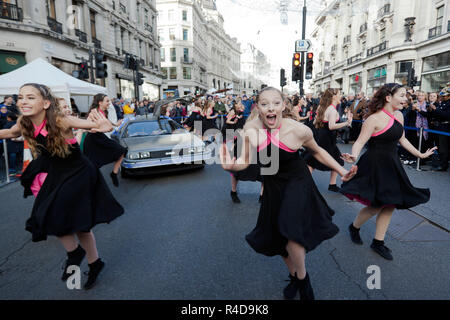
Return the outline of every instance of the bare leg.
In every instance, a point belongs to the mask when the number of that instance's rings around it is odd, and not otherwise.
[[[332,185],[336,185],[336,182],[338,174],[336,171],[331,171],[330,176],[330,180],[329,184]]]
[[[63,237],[58,237],[58,238],[67,252],[71,252],[75,250],[78,246],[78,242],[74,234],[70,234],[72,235],[61,236]]]
[[[375,215],[378,214],[381,210],[381,208],[377,208],[368,206],[368,207],[363,208],[358,214],[353,223],[354,224],[352,225],[358,229],[360,229],[362,225]]]
[[[383,241],[389,225],[395,207],[384,207],[378,215],[376,221],[376,228],[375,237],[373,237],[377,240]]]
[[[308,165],[308,168],[311,174],[312,174],[312,173],[314,170],[314,168]]]
[[[116,175],[118,173],[122,162],[124,158],[124,155],[122,155],[114,164],[113,171]]]
[[[290,274],[293,276],[294,276],[295,272],[295,268],[293,263],[290,258],[290,256],[286,257],[282,257],[288,269]]]
[[[305,248],[303,247],[299,244],[293,241],[289,240],[288,241],[288,245],[287,243],[286,249],[288,252],[290,260],[292,263],[292,272],[290,268],[290,270],[294,275],[297,274],[297,278],[300,279],[304,279],[306,276],[305,258],[306,254]],[[288,267],[289,269],[289,264]]]
[[[238,182],[234,175],[231,175],[231,190],[232,192],[236,192],[237,190],[237,186]]]
[[[91,232],[85,233],[87,232],[79,232],[78,231],[77,236],[83,248],[86,250],[88,263],[90,264],[94,262],[98,259],[98,252],[97,250],[95,238],[93,233]]]
[[[261,183],[260,195],[262,196],[264,189],[264,185],[265,184]]]

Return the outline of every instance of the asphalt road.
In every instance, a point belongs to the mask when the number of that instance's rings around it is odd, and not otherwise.
[[[33,198],[23,199],[21,186],[16,182],[0,189],[0,299],[170,299],[281,300],[288,273],[280,257],[267,257],[255,253],[245,241],[245,236],[255,226],[259,208],[258,198],[260,187],[259,183],[241,182],[237,188],[242,204],[233,204],[230,197],[230,176],[217,165],[209,165],[203,169],[160,176],[120,180],[120,188],[113,187],[107,174],[112,167],[106,167],[102,170],[113,192],[127,212],[109,225],[99,225],[94,230],[100,255],[107,264],[93,290],[69,290],[60,279],[65,253],[57,239],[52,237],[43,242],[32,243],[30,234],[23,229],[31,210]],[[375,229],[375,220],[370,220],[361,230],[364,246],[354,245],[349,238],[347,227],[362,206],[327,190],[329,174],[315,171],[313,175],[319,189],[335,212],[334,221],[341,230],[333,239],[326,241],[307,255],[307,267],[317,299],[359,300],[378,299],[450,299],[448,270],[450,245],[448,232],[440,229],[408,210],[396,211],[385,241],[393,251],[394,261],[386,261],[369,248]],[[381,289],[367,289],[367,268],[372,265],[380,266],[381,275]],[[86,259],[82,265],[82,272],[88,269]]]

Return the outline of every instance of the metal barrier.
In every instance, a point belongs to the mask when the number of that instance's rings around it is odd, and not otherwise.
[[[5,178],[3,177],[3,173],[0,172],[0,185],[4,183],[8,184],[8,183],[12,182],[10,181],[9,172],[9,164],[8,157],[7,144],[5,139],[1,140],[0,141],[3,146],[3,150],[4,168],[5,168],[4,171]]]

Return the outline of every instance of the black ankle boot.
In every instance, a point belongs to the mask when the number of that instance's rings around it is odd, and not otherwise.
[[[283,290],[284,297],[286,300],[290,300],[294,299],[297,293],[298,289],[296,278],[290,274],[289,275],[289,279],[291,280],[285,280],[290,282],[289,283]]]
[[[331,185],[331,183],[328,188],[328,190],[335,192],[339,192],[340,190],[340,188],[335,184]]]
[[[83,259],[86,253],[84,249],[79,245],[78,246],[74,251],[68,252],[67,253],[68,258],[65,263],[64,270],[62,277],[62,281],[67,281],[71,274],[70,275],[67,271],[68,267],[72,265],[80,266]]]
[[[99,257],[96,261],[91,264],[87,265],[89,266],[88,279],[83,288],[87,290],[90,289],[94,286],[98,276],[104,267],[105,264]]]
[[[349,230],[350,235],[352,242],[356,243],[357,244],[362,245],[363,243],[362,239],[360,238],[359,231],[360,230],[353,226],[353,222],[352,224],[350,224],[348,228]]]
[[[231,194],[232,201],[235,203],[241,203],[241,202],[237,195],[237,192],[235,192],[231,191],[230,196]]]
[[[119,182],[117,176],[117,174],[113,172],[111,172],[110,175],[112,179],[112,181],[114,185],[114,186],[118,187],[119,186]]]
[[[312,287],[310,281],[308,273],[306,273],[306,277],[305,278],[301,280],[297,278],[297,274],[295,272],[295,279],[300,295],[300,300],[315,300],[315,299]]]

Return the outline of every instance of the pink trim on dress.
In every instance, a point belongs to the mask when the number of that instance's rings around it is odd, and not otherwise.
[[[46,118],[39,126],[37,126],[33,124],[34,128],[35,128],[34,135],[35,138],[41,133],[44,137],[49,133],[44,129],[47,122]]]
[[[371,206],[371,201],[368,200],[363,198],[358,195],[350,194],[347,193],[343,195],[347,196],[346,197],[353,201],[356,201],[366,206]],[[381,206],[381,208],[390,207],[394,207],[396,206],[392,204],[389,204]]]
[[[106,118],[106,115],[104,111],[100,109],[102,108],[99,107],[98,109],[100,113],[102,113]]]
[[[43,185],[48,174],[44,172],[40,173],[38,173],[35,177],[32,183],[30,188],[34,196],[37,197],[38,194],[42,186]]]
[[[373,137],[379,136],[380,135],[387,131],[387,130],[391,128],[395,121],[394,118],[391,118],[388,124],[385,128],[380,131],[378,131],[378,132],[371,135]]]
[[[276,138],[266,129],[264,129],[266,133],[267,137],[267,138],[262,144],[258,146],[257,150],[258,152],[266,147],[272,142],[273,142],[275,146],[284,150],[292,153],[297,151],[295,150],[293,150],[288,147]],[[276,132],[279,132],[281,125],[277,130],[276,128]]]

